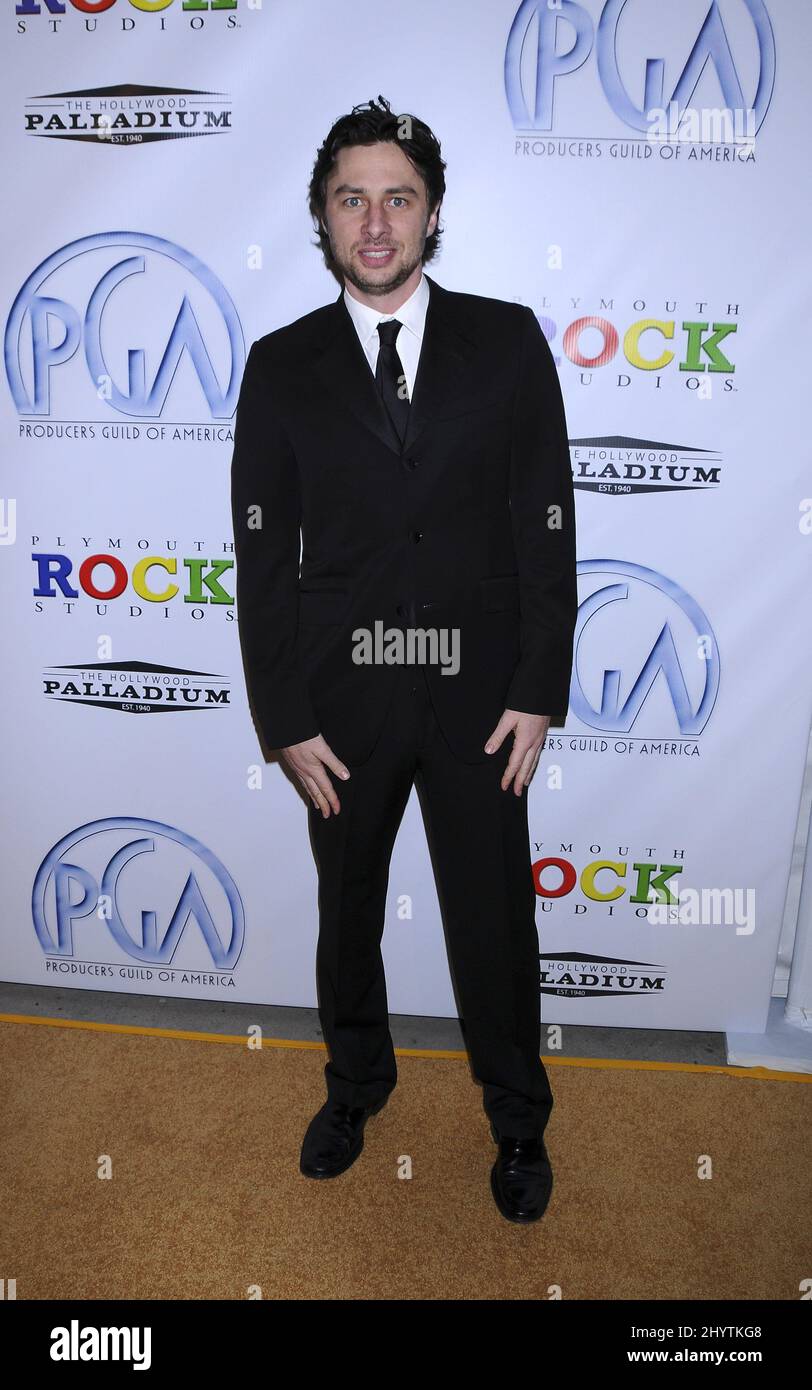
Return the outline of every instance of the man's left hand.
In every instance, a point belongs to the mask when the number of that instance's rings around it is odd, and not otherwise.
[[[499,748],[509,732],[515,730],[513,746],[507,766],[501,780],[502,790],[507,790],[512,779],[514,793],[519,796],[532,779],[549,726],[551,716],[530,714],[506,709],[485,746],[485,752],[493,753]]]

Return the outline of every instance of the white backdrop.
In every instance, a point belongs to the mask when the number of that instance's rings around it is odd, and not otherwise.
[[[581,608],[570,714],[552,736],[528,796],[546,1020],[610,1025],[760,1030],[766,1017],[812,708],[805,354],[810,318],[802,114],[812,17],[805,0],[562,0],[561,5],[416,0],[407,10],[308,0],[247,4],[28,3],[5,21],[2,147],[13,199],[4,219],[5,385],[2,408],[5,532],[0,550],[6,720],[5,908],[0,974],[8,980],[251,1002],[315,1004],[316,881],[302,800],[277,765],[263,765],[246,702],[236,623],[229,487],[234,404],[249,343],[338,294],[316,251],[304,195],[316,150],[337,115],[379,94],[433,126],[448,164],[442,254],[428,269],[446,287],[526,302],[537,312],[557,358],[567,411],[577,492]],[[414,792],[394,852],[384,947],[392,1012],[450,1016],[455,1010],[422,819]],[[749,148],[700,126],[700,140],[648,138],[642,106],[753,109]],[[704,912],[704,921],[651,920],[644,904],[657,884],[685,906],[692,890],[717,890],[740,914]]]

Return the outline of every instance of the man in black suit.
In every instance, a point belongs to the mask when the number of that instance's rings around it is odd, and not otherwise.
[[[337,299],[252,343],[237,408],[232,480],[238,615],[249,691],[262,741],[280,753],[310,799],[308,817],[319,880],[318,995],[327,1053],[327,1100],[306,1130],[299,1167],[309,1177],[330,1177],[348,1168],[362,1150],[364,1124],[385,1102],[397,1078],[380,946],[392,848],[413,783],[423,806],[464,1035],[498,1151],[490,1186],[500,1212],[514,1222],[539,1219],[549,1200],[553,1177],[542,1135],[554,1100],[541,1059],[538,954],[526,795],[552,717],[567,710],[576,612],[575,513],[565,414],[553,358],[532,310],[514,303],[446,290],[422,271],[437,249],[445,167],[435,136],[416,116],[397,116],[382,97],[337,120],[317,155],[310,186],[310,206],[327,264],[344,285]]]

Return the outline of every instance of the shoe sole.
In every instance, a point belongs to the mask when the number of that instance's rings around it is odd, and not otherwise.
[[[317,1180],[337,1177],[349,1169],[355,1162],[363,1150],[364,1146],[364,1134],[362,1129],[359,1145],[356,1150],[351,1152],[339,1165],[327,1171],[319,1171],[305,1168],[300,1157],[299,1171],[306,1177]],[[372,1116],[376,1114],[384,1107],[388,1100],[388,1096],[371,1107],[365,1126]]]

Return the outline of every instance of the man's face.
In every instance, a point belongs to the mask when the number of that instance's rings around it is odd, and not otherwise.
[[[438,211],[429,212],[424,180],[395,142],[378,142],[372,145],[341,148],[334,168],[327,181],[324,220],[334,258],[346,280],[370,297],[380,298],[403,286],[411,278],[419,282],[425,240],[436,228]]]

